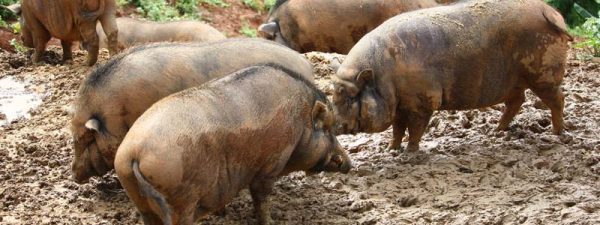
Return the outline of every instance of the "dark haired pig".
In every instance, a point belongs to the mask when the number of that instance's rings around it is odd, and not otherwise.
[[[307,75],[306,79],[312,80],[312,67],[306,59],[292,50],[269,41],[258,39],[227,39],[222,41],[202,43],[164,43],[135,47],[109,60],[106,64],[96,67],[81,85],[74,104],[74,113],[71,123],[71,130],[74,140],[74,156],[72,166],[74,180],[81,183],[86,181],[91,176],[102,175],[113,168],[114,155],[123,138],[136,119],[155,102],[173,93],[202,84],[210,80],[221,77],[247,67],[262,64],[276,64],[285,66],[300,74]]]
[[[120,50],[128,48],[136,45],[154,42],[201,42],[221,40],[226,38],[222,33],[205,23],[197,21],[183,21],[161,22],[144,21],[126,17],[116,18],[117,27],[119,27],[118,46]],[[105,35],[103,35],[101,24],[97,24],[96,31],[99,36],[100,44],[100,48],[107,48],[107,40]]]
[[[418,9],[436,6],[438,4],[433,0],[372,0],[368,1],[354,0],[278,0],[271,10],[267,22],[259,27],[259,31],[266,38],[287,46],[302,53],[311,51],[332,52],[346,54],[360,39],[364,35],[378,26],[386,20],[401,13]]]
[[[486,107],[505,102],[506,109],[497,129],[506,129],[525,99],[524,90],[531,89],[551,110],[554,133],[558,134],[563,131],[563,94],[560,87],[565,69],[568,41],[572,39],[566,31],[566,26],[560,14],[542,1],[474,0],[452,5],[417,11],[396,16],[368,34],[351,50],[336,75],[334,102],[342,133],[371,132],[382,132],[392,124],[394,137],[388,148],[399,148],[406,129],[410,132],[408,150],[417,150],[419,143],[434,110],[464,110]]]
[[[271,224],[268,196],[277,177],[298,170],[314,172],[323,171],[340,171],[346,173],[351,167],[351,162],[337,141],[334,130],[335,120],[326,97],[309,81],[303,77],[311,74],[300,74],[282,67],[258,66],[245,69],[218,80],[174,94],[154,104],[134,123],[117,152],[115,160],[115,168],[120,181],[130,198],[136,205],[146,224],[191,224],[197,219],[222,208],[235,197],[241,189],[249,187],[259,222],[263,225]]]
[[[60,39],[63,50],[63,60],[70,60],[72,57],[71,47],[73,41],[81,41],[88,52],[87,65],[93,65],[97,60],[99,49],[98,38],[95,27],[99,20],[109,40],[109,50],[111,55],[116,54],[118,29],[115,20],[116,5],[115,0],[22,0],[21,16],[22,39],[25,46],[35,48],[32,57],[33,63],[39,63],[45,51],[47,42],[53,37]]]

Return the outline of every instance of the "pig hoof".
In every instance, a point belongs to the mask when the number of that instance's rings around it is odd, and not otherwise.
[[[411,145],[409,144],[406,149],[405,152],[418,152],[419,150],[419,146],[417,145]]]
[[[220,217],[225,217],[226,215],[226,209],[224,208],[221,209],[215,212],[215,216],[216,215]]]
[[[386,151],[402,150],[402,149],[401,145],[397,145],[389,144],[386,149]]]
[[[270,218],[261,218],[259,221],[259,225],[269,225],[274,224],[272,219]]]
[[[565,130],[564,129],[560,129],[558,130],[553,130],[553,134],[556,135],[561,135],[567,133],[563,131]]]

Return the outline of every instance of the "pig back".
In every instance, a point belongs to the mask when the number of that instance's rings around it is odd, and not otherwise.
[[[162,98],[179,91],[202,84],[210,80],[221,77],[246,67],[270,63],[284,66],[312,81],[312,67],[308,61],[297,53],[287,48],[265,40],[255,39],[230,39],[221,41],[200,44],[196,43],[164,43],[135,47],[111,59],[105,64],[94,69],[81,86],[76,101],[76,117],[81,125],[94,115],[105,119],[108,131],[117,131],[125,127],[130,127],[137,118],[151,105]],[[114,135],[118,136],[125,135],[119,133]],[[245,57],[239,57],[243,53]]]
[[[444,90],[441,109],[469,109],[500,103],[510,90],[523,82],[537,79],[541,75],[541,70],[528,68],[523,62],[531,58],[542,59],[547,52],[552,51],[552,45],[556,45],[555,49],[564,49],[562,57],[555,57],[553,61],[547,63],[559,66],[564,63],[566,55],[567,39],[547,21],[543,13],[550,7],[541,1],[513,1],[484,0],[463,2],[453,5],[421,10],[400,15],[390,19],[367,35],[351,50],[347,59],[349,65],[356,64],[360,67],[372,67],[376,74],[393,78],[400,87],[414,86],[416,81],[427,84],[427,89],[440,89]],[[542,61],[533,63],[541,66]]]
[[[158,179],[169,179],[154,181],[163,184],[179,184],[183,182],[191,185],[174,185],[160,190],[169,194],[193,192],[199,190],[210,193],[223,193],[223,202],[229,202],[241,188],[245,188],[247,184],[259,174],[277,174],[283,169],[301,137],[304,129],[311,126],[310,112],[316,98],[312,89],[301,79],[295,78],[278,69],[268,67],[252,67],[204,85],[184,90],[163,99],[152,106],[134,123],[119,149],[119,154],[139,155],[138,160],[145,164],[155,165],[153,160],[165,165],[150,173],[155,175],[160,173],[160,168],[183,168],[180,176],[181,180],[173,180],[173,176],[154,176]],[[142,150],[143,154],[134,153]],[[144,146],[143,150],[137,147]]]
[[[434,0],[422,0],[418,1],[408,0],[384,0],[362,1],[333,0],[329,1],[317,0],[290,0],[281,5],[281,9],[274,9],[270,14],[269,22],[275,21],[279,22],[280,29],[284,38],[292,48],[300,52],[318,51],[327,52],[336,52],[345,55],[364,35],[378,26],[389,18],[402,13],[423,8],[433,7],[437,5]],[[318,23],[315,23],[315,18],[318,18]]]

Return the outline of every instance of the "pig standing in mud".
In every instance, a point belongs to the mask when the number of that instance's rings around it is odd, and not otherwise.
[[[356,0],[278,0],[270,11],[267,22],[259,27],[259,31],[266,38],[287,46],[302,53],[313,51],[328,52],[334,52],[342,54],[346,54],[364,35],[378,26],[386,20],[401,13],[418,9],[438,6],[434,0],[372,0],[368,1]]]
[[[564,97],[560,87],[564,75],[568,44],[572,38],[567,32],[565,23],[560,14],[542,1],[475,0],[452,5],[417,11],[396,16],[368,34],[352,49],[337,72],[333,97],[341,133],[380,132],[393,125],[393,139],[388,148],[399,148],[406,128],[410,134],[407,150],[417,150],[422,136],[434,110],[463,110],[487,107],[503,102],[507,105],[499,124],[498,130],[506,130],[525,99],[524,91],[529,88],[551,109],[554,133],[559,134],[564,130],[563,119]]]
[[[325,95],[316,88],[313,83],[304,78],[312,74],[300,74],[279,66],[258,66],[245,69],[218,80],[174,94],[154,104],[134,123],[117,152],[115,160],[115,167],[119,180],[142,215],[145,224],[192,224],[197,219],[222,208],[235,197],[240,190],[249,186],[260,225],[272,224],[269,207],[268,196],[277,177],[298,170],[314,172],[325,171],[335,171],[348,172],[352,164],[335,137],[334,116]]]
[[[116,18],[116,23],[120,30],[118,38],[118,49],[122,50],[136,45],[154,42],[201,42],[221,40],[227,38],[223,34],[206,23],[195,21],[187,21],[159,22],[143,21],[126,17]],[[107,40],[105,35],[103,35],[103,29],[99,23],[95,29],[99,36],[100,44],[100,48],[107,48]]]
[[[54,0],[50,1],[44,0],[22,0],[22,7],[21,30],[23,43],[27,47],[35,48],[32,57],[33,63],[39,63],[44,52],[48,41],[53,37],[60,39],[63,50],[63,61],[72,60],[71,46],[73,41],[83,41],[83,45],[88,52],[87,65],[91,66],[96,63],[99,50],[98,37],[95,29],[97,21],[100,21],[109,41],[109,50],[111,55],[116,54],[118,30],[115,21],[116,4],[114,0]]]
[[[90,176],[100,176],[112,169],[115,153],[124,136],[138,117],[154,103],[162,98],[179,91],[202,84],[210,80],[221,77],[247,67],[262,64],[277,64],[303,75],[307,75],[306,79],[312,81],[312,66],[304,57],[290,49],[267,40],[255,39],[227,39],[221,41],[202,43],[164,43],[134,47],[109,60],[106,64],[96,67],[81,85],[75,101],[71,124],[71,130],[74,140],[74,158],[72,164],[73,179],[78,183],[86,182]],[[245,56],[240,58],[240,52]]]

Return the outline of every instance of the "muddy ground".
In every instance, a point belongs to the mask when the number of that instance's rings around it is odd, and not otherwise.
[[[569,135],[552,136],[549,111],[532,93],[527,93],[527,101],[508,132],[495,132],[494,129],[500,117],[503,106],[468,111],[436,113],[421,145],[426,157],[421,161],[407,160],[401,152],[384,150],[392,134],[389,130],[379,134],[361,134],[354,136],[339,136],[342,145],[347,148],[356,167],[348,174],[320,174],[305,176],[302,172],[281,178],[274,187],[272,217],[279,224],[600,224],[600,64],[579,61],[571,54],[563,87],[566,94],[565,118]],[[20,119],[0,128],[0,224],[141,224],[135,208],[128,200],[113,174],[93,180],[89,184],[78,185],[70,181],[71,137],[68,131],[68,106],[73,100],[79,84],[90,70],[84,66],[85,52],[76,51],[73,64],[59,64],[61,52],[58,47],[52,47],[45,59],[50,63],[36,67],[29,64],[24,55],[0,50],[0,78],[9,77],[29,83],[25,88],[44,97],[41,105],[32,110],[30,119]],[[238,198],[227,206],[225,216],[212,216],[203,220],[199,224],[254,224],[253,210],[248,191],[243,191]],[[307,56],[315,66],[316,76],[319,87],[327,93],[331,93],[329,61],[334,55],[310,52]],[[108,56],[104,50],[100,62],[104,62]]]

